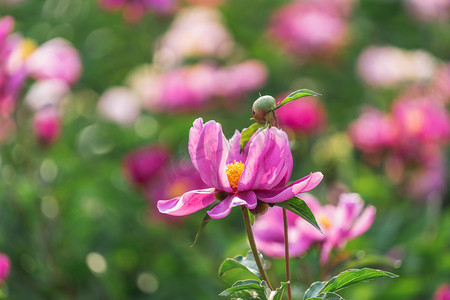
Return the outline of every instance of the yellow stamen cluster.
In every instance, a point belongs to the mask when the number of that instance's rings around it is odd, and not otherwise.
[[[236,189],[238,185],[238,183],[245,166],[242,162],[236,162],[236,159],[233,164],[228,164],[226,171],[227,176],[231,187],[234,189]]]
[[[30,56],[33,53],[37,47],[37,46],[36,42],[30,39],[24,39],[20,45],[21,55],[21,59],[23,60]]]
[[[327,217],[322,215],[318,217],[318,221],[323,225],[324,229],[328,229],[330,228],[332,224],[330,219]]]

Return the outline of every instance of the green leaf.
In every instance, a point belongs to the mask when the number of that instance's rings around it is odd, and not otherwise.
[[[321,290],[324,286],[327,283],[324,281],[320,281],[322,282],[314,282],[306,291],[304,295],[304,299],[311,299],[311,297],[315,297],[318,296]]]
[[[277,109],[286,104],[290,102],[298,99],[303,97],[310,96],[321,96],[321,94],[315,92],[307,89],[301,89],[296,91],[295,91],[290,94],[284,99],[280,102],[280,104],[275,108]]]
[[[254,213],[251,213],[250,209],[249,211],[249,217],[251,225],[253,225],[255,221],[255,215],[252,214]]]
[[[248,128],[243,130],[241,134],[240,147],[240,152],[242,152],[245,147],[250,139],[256,131],[260,128],[264,126],[263,124],[255,123],[251,125]]]
[[[286,282],[281,282],[281,286],[274,291],[273,298],[269,298],[269,300],[281,300],[283,298],[283,294],[287,287],[288,283]]]
[[[225,290],[218,295],[221,296],[230,297],[230,299],[246,299],[267,300],[264,291],[264,287],[261,286],[258,281],[254,280],[242,280],[244,281],[239,281],[235,283],[232,287]]]
[[[398,275],[385,271],[367,268],[362,269],[355,269],[347,270],[334,277],[329,280],[321,290],[320,293],[334,292],[342,289],[354,284],[371,279],[387,277],[388,278],[394,278],[398,277]]]
[[[196,243],[202,230],[203,230],[212,218],[207,214],[206,214],[202,221],[202,222],[198,231],[191,246],[189,247],[193,247]]]
[[[251,274],[257,276],[260,280],[262,279],[260,274],[258,268],[251,251],[249,251],[245,257],[241,256],[238,256],[234,258],[228,258],[223,262],[219,268],[219,277],[223,276],[227,272],[233,269],[237,269],[238,268],[246,271]],[[262,254],[259,254],[263,263],[264,268],[265,264]]]
[[[316,297],[306,299],[309,300],[345,300],[340,295],[333,293],[329,292],[331,293],[323,293]]]
[[[297,197],[292,197],[292,198],[283,202],[277,203],[274,205],[279,206],[288,210],[296,214],[304,219],[312,225],[322,233],[322,232],[313,214],[307,205],[304,200],[302,200]]]

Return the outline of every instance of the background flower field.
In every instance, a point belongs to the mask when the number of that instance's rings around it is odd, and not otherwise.
[[[377,210],[369,230],[332,251],[325,265],[319,268],[320,250],[314,243],[291,262],[293,299],[300,299],[310,283],[349,268],[373,267],[393,272],[401,277],[350,287],[341,293],[347,299],[450,299],[450,199],[448,167],[450,132],[450,0],[301,0],[293,1],[181,0],[0,0],[0,251],[10,263],[0,262],[0,298],[14,299],[213,299],[239,276],[231,273],[220,279],[216,272],[224,258],[247,254],[248,246],[241,216],[236,209],[225,219],[211,220],[194,246],[190,247],[204,216],[204,211],[183,218],[160,214],[156,207],[157,200],[170,199],[190,190],[207,187],[191,164],[188,149],[189,129],[198,117],[219,122],[227,138],[252,123],[252,103],[261,95],[271,95],[280,100],[293,91],[305,88],[319,92],[323,96],[302,98],[277,111],[280,127],[288,133],[294,162],[292,178],[300,178],[314,171],[323,172],[324,180],[310,193],[323,205],[337,205],[342,192],[358,193],[368,208]],[[284,261],[275,257],[265,256],[269,277],[284,280]],[[326,227],[333,217],[319,223]]]

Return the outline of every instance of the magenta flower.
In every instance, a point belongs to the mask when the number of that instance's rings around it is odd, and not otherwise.
[[[433,300],[450,300],[450,284],[443,284],[435,292]]]
[[[287,106],[283,106],[277,110],[277,116],[281,125],[300,133],[311,134],[320,132],[325,127],[326,119],[326,113],[322,105],[319,100],[312,97],[308,97],[300,100],[292,102]]]
[[[43,145],[47,145],[51,144],[57,140],[60,134],[61,128],[61,118],[59,113],[56,108],[52,107],[47,107],[37,112],[34,117],[33,124],[34,134],[39,143]]]
[[[369,108],[355,121],[349,126],[349,134],[354,145],[358,148],[367,153],[375,153],[394,145],[397,135],[397,128],[391,117],[383,114],[379,111],[373,108]]]
[[[243,153],[239,154],[240,133],[236,131],[233,137],[228,141],[222,132],[221,125],[212,120],[206,123],[200,118],[194,122],[189,134],[189,151],[193,165],[200,174],[203,182],[211,188],[188,191],[179,197],[168,200],[162,200],[158,202],[158,208],[160,212],[172,215],[180,216],[193,213],[208,206],[216,200],[215,196],[223,200],[207,212],[211,218],[218,219],[227,216],[233,207],[243,205],[249,209],[255,209],[258,200],[269,203],[276,203],[285,201],[299,193],[309,191],[318,185],[324,176],[319,172],[313,173],[286,186],[291,175],[293,164],[288,138],[285,132],[274,127],[261,130],[254,135],[247,145]]]
[[[129,181],[138,186],[145,186],[149,184],[160,176],[161,176],[163,168],[169,157],[170,153],[165,147],[152,145],[150,146],[142,147],[128,154],[123,161],[123,165],[124,171]]]
[[[61,38],[55,38],[41,45],[27,60],[27,68],[31,76],[37,79],[58,79],[70,84],[72,84],[77,81],[81,73],[82,66],[78,51],[67,41]]]
[[[10,261],[7,255],[0,253],[0,283],[2,283],[8,278],[10,271]]]

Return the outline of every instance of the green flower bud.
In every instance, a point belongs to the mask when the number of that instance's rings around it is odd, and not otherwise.
[[[261,215],[262,215],[267,212],[269,205],[265,202],[263,202],[259,200],[257,202],[257,206],[253,209],[250,210],[251,213],[256,216]]]
[[[274,110],[276,107],[276,102],[275,100],[272,96],[266,95],[258,98],[254,103],[252,109],[253,116],[256,121],[261,124],[265,123],[268,118],[267,114],[272,114]]]

